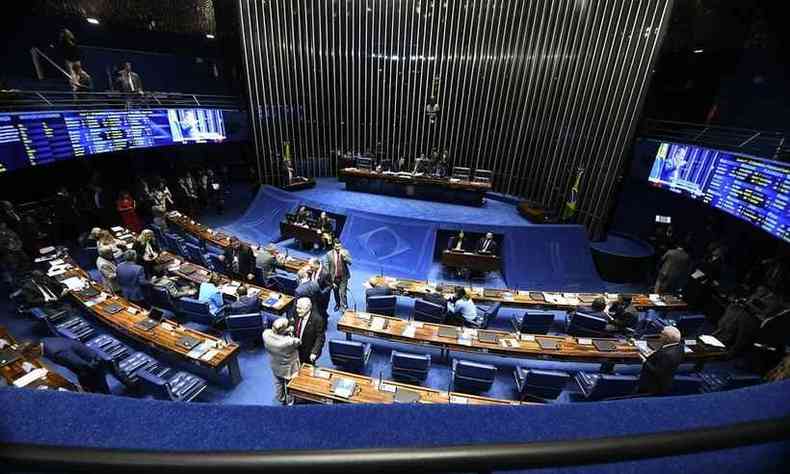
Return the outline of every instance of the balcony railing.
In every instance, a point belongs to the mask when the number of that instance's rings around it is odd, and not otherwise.
[[[20,112],[62,110],[135,109],[172,108],[207,108],[239,110],[243,107],[239,97],[224,95],[190,94],[167,92],[126,93],[113,91],[103,92],[83,92],[20,90],[0,91],[0,112]]]

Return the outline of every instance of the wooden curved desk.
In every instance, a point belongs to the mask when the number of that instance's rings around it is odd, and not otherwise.
[[[210,243],[220,248],[225,249],[230,245],[230,236],[221,232],[214,231],[208,227],[193,220],[177,211],[171,211],[166,216],[168,222],[180,228],[184,231],[200,239]],[[309,263],[306,259],[289,256],[277,264],[278,268],[290,273],[296,273]],[[252,248],[257,248],[261,246],[248,242],[244,242]]]
[[[505,357],[539,359],[569,362],[600,363],[605,371],[610,370],[614,364],[641,364],[643,360],[636,346],[627,340],[611,338],[579,338],[571,336],[556,336],[521,334],[492,330],[477,330],[433,323],[408,321],[398,318],[349,310],[345,312],[337,324],[338,330],[346,333],[348,339],[353,334],[410,344],[436,347],[449,357],[449,351],[482,353]],[[686,361],[701,364],[707,361],[722,358],[726,353],[720,350],[709,349],[695,343],[693,352],[686,354]],[[592,341],[601,341],[608,345],[612,345],[612,350],[599,350]],[[543,348],[540,343],[552,341],[558,345],[556,349]],[[481,332],[495,339],[496,342],[481,341],[478,336]],[[449,333],[455,331],[456,336],[443,336],[439,331]]]
[[[138,324],[147,318],[148,312],[141,307],[119,296],[113,296],[100,284],[91,280],[89,274],[77,266],[73,259],[68,260],[74,268],[65,273],[64,277],[79,277],[88,281],[88,287],[100,292],[100,296],[88,297],[77,291],[68,292],[71,297],[97,319],[120,333],[161,352],[165,353],[183,362],[202,367],[219,375],[222,370],[227,367],[231,382],[235,384],[241,380],[238,358],[240,347],[234,343],[227,343],[220,338],[183,326],[177,322],[164,319],[148,331]],[[214,346],[199,357],[180,343],[186,337],[191,338],[206,346]],[[123,310],[114,313],[109,310],[112,305],[119,305]]]
[[[22,384],[23,388],[34,389],[42,389],[81,392],[82,390],[79,386],[72,383],[64,377],[44,364],[39,356],[21,352],[21,348],[16,340],[5,327],[0,326],[0,340],[4,340],[9,344],[3,348],[3,358],[7,357],[9,359],[1,361],[0,376],[12,387],[15,383]],[[24,369],[25,361],[33,367],[29,372]],[[40,369],[44,371],[35,372],[40,375],[34,378],[29,375]]]
[[[597,297],[603,297],[607,303],[612,303],[617,300],[617,295],[596,293],[569,293],[526,290],[492,289],[473,287],[465,287],[466,291],[475,302],[488,303],[500,303],[505,306],[541,309],[573,310],[578,306],[591,304],[593,299]],[[386,287],[401,295],[419,298],[423,297],[430,293],[452,294],[454,286],[449,284],[439,284],[421,280],[395,278],[384,276],[375,276],[368,279],[368,284],[373,287]],[[640,310],[652,309],[664,311],[671,310],[682,310],[687,308],[687,304],[682,300],[670,295],[663,295],[658,298],[651,299],[649,294],[630,294],[633,304]]]
[[[386,380],[379,385],[379,380],[365,376],[331,369],[314,367],[308,364],[304,364],[300,368],[299,373],[287,384],[288,392],[296,398],[324,404],[347,403],[365,403],[388,404],[396,403],[394,391],[385,390],[404,390],[412,393],[419,397],[417,403],[430,404],[507,405],[513,406],[526,405],[537,405],[511,400],[504,400],[460,393],[443,391]],[[342,397],[335,394],[332,389],[332,382],[339,378],[355,381],[355,391],[350,397]]]

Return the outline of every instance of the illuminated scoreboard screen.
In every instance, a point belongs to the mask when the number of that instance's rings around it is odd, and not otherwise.
[[[790,164],[777,162],[685,144],[660,143],[648,180],[654,185],[699,200],[759,227],[785,241],[790,243]]]
[[[226,130],[226,118],[230,117],[236,124],[242,112],[212,109],[151,109],[122,111],[116,110],[92,111],[73,111],[0,114],[0,173],[30,166],[37,166],[84,156],[124,150],[180,144],[218,142],[236,138]]]

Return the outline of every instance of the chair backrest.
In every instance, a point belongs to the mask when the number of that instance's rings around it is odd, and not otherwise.
[[[699,314],[694,315],[684,315],[679,318],[676,323],[676,327],[684,337],[692,337],[697,335],[706,320],[706,316]]]
[[[441,323],[445,321],[445,308],[439,305],[420,299],[416,299],[414,307],[414,319],[419,321],[436,322]]]
[[[568,334],[573,335],[594,335],[605,331],[606,323],[605,319],[592,315],[580,312],[575,312],[570,317],[570,322],[568,326]]]
[[[365,293],[366,297],[381,296],[389,296],[394,294],[392,289],[387,287],[375,287],[366,289]]]
[[[332,339],[329,344],[330,354],[332,357],[339,356],[346,358],[363,359],[365,347],[361,342]]]
[[[170,392],[168,389],[166,380],[145,370],[138,370],[136,376],[140,386],[143,390],[157,399],[164,400],[172,399]]]
[[[495,320],[502,306],[501,302],[497,302],[486,310],[483,311],[483,320],[481,326],[482,330],[488,328],[490,322]],[[480,308],[477,309],[480,311]]]
[[[258,312],[254,313],[231,315],[225,319],[226,326],[228,330],[239,329],[259,329],[262,333],[263,327],[263,320],[262,315]]]
[[[186,244],[190,244],[202,249],[203,245],[203,241],[199,238],[189,233],[184,233],[182,234],[183,240],[184,240]]]
[[[470,168],[466,167],[455,166],[453,167],[452,176],[453,178],[468,181],[470,180],[471,172]]]
[[[189,242],[184,242],[184,249],[186,254],[185,257],[192,262],[200,264],[204,261],[201,249],[196,245]]]
[[[196,299],[188,297],[184,297],[180,299],[180,303],[181,311],[192,314],[199,315],[211,315],[209,304],[206,302],[202,302]]]
[[[521,387],[522,391],[522,395],[531,396],[546,399],[554,399],[564,390],[571,378],[569,372],[561,371],[530,369],[525,371],[523,382]]]
[[[765,319],[761,324],[760,328],[757,335],[757,342],[769,346],[780,348],[790,344],[790,308],[775,315]]]
[[[182,401],[190,401],[196,398],[207,386],[206,381],[196,375],[183,371],[179,371],[168,380],[166,385],[171,399]]]
[[[394,369],[426,372],[429,370],[431,362],[431,357],[427,354],[415,354],[396,351],[392,351],[391,358],[391,363]]]
[[[149,301],[152,306],[167,310],[174,311],[176,310],[175,304],[169,292],[164,288],[153,285],[149,287]]]
[[[476,182],[487,183],[491,183],[493,174],[492,171],[483,169],[476,169],[474,173],[473,181]]]
[[[531,310],[525,312],[521,319],[520,332],[531,334],[547,334],[553,324],[554,318],[554,314],[548,311],[535,311]]]
[[[397,301],[396,296],[392,295],[390,296],[370,296],[366,298],[366,311],[372,313],[394,316]]]
[[[492,383],[496,375],[496,367],[492,365],[456,359],[454,362],[454,367],[456,376],[472,378],[482,380],[490,380]]]
[[[721,390],[727,390],[736,389],[758,384],[764,381],[760,376],[756,375],[731,375],[726,378],[726,382],[722,388],[721,386]]]
[[[273,279],[275,283],[280,289],[283,293],[293,294],[298,286],[298,282],[295,277],[283,275],[274,275]]]
[[[592,388],[587,398],[589,400],[601,400],[609,398],[620,397],[630,395],[635,392],[638,382],[638,377],[629,375],[601,374]]]

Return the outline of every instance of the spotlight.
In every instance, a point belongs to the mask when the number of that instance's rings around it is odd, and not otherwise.
[[[206,34],[206,38],[209,39],[215,39],[215,36],[212,34]]]
[[[704,52],[704,49],[696,49],[692,51],[694,52],[692,53],[696,54],[700,54]]]
[[[90,17],[88,17],[87,16],[86,21],[91,24],[97,25],[100,23],[98,19]]]

